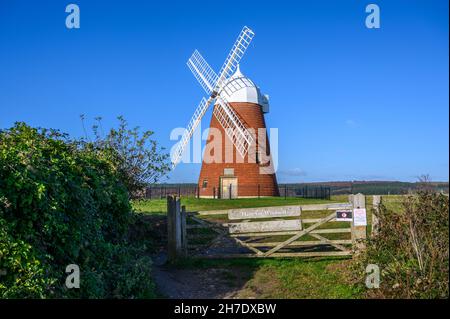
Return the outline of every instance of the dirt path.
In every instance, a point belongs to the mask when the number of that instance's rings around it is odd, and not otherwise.
[[[164,252],[154,258],[154,264],[153,275],[159,292],[166,298],[187,299],[207,298],[218,299],[226,299],[235,298],[239,295],[242,288],[248,280],[248,275],[238,269],[213,268],[203,269],[181,269],[165,265],[166,257]]]

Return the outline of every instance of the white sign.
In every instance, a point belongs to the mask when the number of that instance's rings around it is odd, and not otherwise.
[[[300,219],[296,219],[294,220],[281,220],[275,221],[253,222],[232,223],[228,223],[229,229],[229,233],[233,234],[238,233],[250,233],[255,232],[260,233],[266,232],[289,231],[298,231],[302,230],[302,224]]]
[[[355,209],[353,210],[354,216],[354,226],[367,226],[366,210],[365,208],[361,208],[359,209]]]
[[[228,215],[228,219],[232,220],[241,219],[266,218],[273,218],[290,217],[301,216],[301,211],[300,206],[281,206],[279,207],[264,207],[256,208],[234,209],[229,211]]]

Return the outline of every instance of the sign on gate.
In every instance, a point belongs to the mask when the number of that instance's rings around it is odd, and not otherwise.
[[[352,210],[339,210],[337,211],[336,212],[336,221],[352,221]]]
[[[282,206],[278,207],[266,207],[254,208],[234,209],[230,210],[227,217],[231,220],[245,219],[264,218],[290,217],[300,217],[301,213],[301,209],[300,206]]]
[[[360,209],[355,209],[353,210],[354,214],[354,226],[367,226],[366,209],[364,208],[358,208]]]

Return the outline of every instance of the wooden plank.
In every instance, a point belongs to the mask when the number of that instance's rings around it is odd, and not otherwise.
[[[301,207],[302,211],[311,211],[330,210],[347,209],[351,209],[352,207],[351,203],[331,203],[329,204],[322,204],[302,205]]]
[[[194,216],[190,215],[189,215],[191,219],[202,225],[206,226],[204,227],[209,227],[211,228],[216,232],[221,235],[228,233],[218,225],[218,224],[203,220]]]
[[[182,255],[182,231],[180,207],[180,199],[175,196],[167,196],[167,220],[168,242],[168,259],[171,261],[175,260]]]
[[[352,235],[354,242],[355,247],[354,247],[357,252],[361,251],[365,249],[365,241],[367,237],[366,230],[367,232],[367,228],[364,224],[364,226],[356,226],[353,220],[352,227]],[[365,201],[365,197],[363,194],[359,193],[355,195],[353,195],[351,199],[354,207],[354,209],[365,209],[366,206]],[[353,214],[353,217],[355,221],[355,214]]]
[[[278,232],[256,233],[252,233],[232,234],[229,236],[233,237],[255,237],[268,236],[289,235],[294,235],[298,233],[297,231],[288,231],[286,232]],[[309,233],[315,233],[319,234],[326,233],[328,234],[333,233],[351,233],[351,228],[337,228],[333,229],[321,229],[315,230]]]
[[[323,245],[340,244],[345,244],[349,245],[352,244],[352,240],[330,240],[330,244],[323,241],[296,241],[289,244],[286,246],[295,247],[311,246],[316,245]],[[255,247],[274,247],[280,243],[281,242],[268,242],[266,243],[246,243],[249,245]]]
[[[302,223],[305,224],[315,223],[319,222],[322,218],[302,218]],[[329,222],[346,222],[351,223],[351,221],[342,221],[332,220]]]
[[[237,238],[234,238],[235,241],[239,244],[246,247],[254,252],[259,255],[262,255],[263,253],[263,252],[251,245],[242,241]]]
[[[289,217],[298,217],[301,215],[301,211],[300,206],[280,206],[278,207],[277,206],[273,207],[247,208],[241,209],[233,209],[229,211],[228,216],[228,220],[251,219],[266,218]]]
[[[271,208],[276,209],[290,207],[300,207],[302,211],[312,211],[329,210],[348,209],[352,209],[352,204],[347,202],[343,203],[336,203],[322,204],[300,205],[273,206],[267,207],[262,207],[258,209]],[[224,210],[217,210],[199,211],[195,214],[202,215],[228,215],[230,211],[235,209],[230,210],[229,208]]]
[[[318,229],[311,232],[309,233],[314,234],[325,234],[342,233],[351,233],[351,228],[337,228],[335,229],[331,228],[329,229]]]
[[[188,224],[190,225],[186,225],[187,230],[188,229],[192,229],[207,228],[211,228],[211,226],[210,225],[196,224]]]
[[[253,222],[235,223],[228,223],[229,230],[229,234],[244,233],[254,232],[253,233],[280,231],[298,231],[302,230],[302,225],[300,220],[278,220],[276,221]]]
[[[293,257],[320,257],[343,256],[349,256],[353,254],[351,250],[346,251],[341,251],[319,252],[308,252],[286,253],[274,253],[268,256],[263,255],[251,254],[238,254],[240,253],[235,254],[231,254],[209,255],[202,255],[196,257],[210,259],[234,258],[273,258],[280,257],[284,258]]]
[[[187,238],[187,226],[186,219],[187,217],[186,208],[183,204],[183,206],[181,206],[181,229],[182,233],[181,237],[182,243],[182,250],[183,256],[187,257],[187,245],[188,247]]]
[[[320,222],[323,218],[323,217],[321,218],[302,218],[302,224],[312,224]],[[347,221],[338,221],[335,219],[333,219],[328,222],[333,223],[338,223],[347,222]],[[222,223],[221,225],[224,227],[228,227],[229,224],[227,223]],[[349,224],[350,226],[351,221],[348,221]],[[246,220],[241,221],[244,222],[246,222]]]
[[[328,216],[321,221],[308,227],[308,228],[300,232],[289,239],[281,243],[275,247],[265,253],[264,256],[268,256],[274,253],[288,244],[295,241],[299,238],[310,232],[325,223],[331,220],[336,216],[334,212]]]
[[[198,210],[197,215],[209,216],[207,215],[228,215],[229,210],[212,210],[208,211],[199,211]]]
[[[322,236],[318,234],[311,234],[311,236],[322,241],[324,244],[328,244],[331,245],[336,248],[342,251],[346,251],[347,249],[347,248],[341,245],[336,243],[336,242],[329,240],[329,239]]]

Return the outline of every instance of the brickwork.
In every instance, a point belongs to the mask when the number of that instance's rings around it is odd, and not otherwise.
[[[211,154],[211,158],[221,161],[218,163],[215,162],[209,163],[204,158],[198,182],[201,197],[207,197],[218,196],[220,192],[220,177],[224,175],[224,169],[234,169],[234,176],[238,178],[238,197],[265,196],[279,196],[277,184],[276,175],[261,173],[271,160],[272,157],[256,156],[258,147],[262,152],[265,148],[269,152],[267,132],[265,137],[266,145],[257,145],[258,128],[266,128],[263,112],[260,105],[252,103],[231,103],[231,105],[244,123],[249,127],[255,129],[255,140],[244,159],[239,155],[217,119],[213,115],[210,124],[210,128],[215,128],[221,132],[222,141],[218,145],[219,150],[209,146],[218,144],[208,144],[218,138],[211,129],[209,133],[205,155]],[[203,188],[205,180],[207,185]]]

